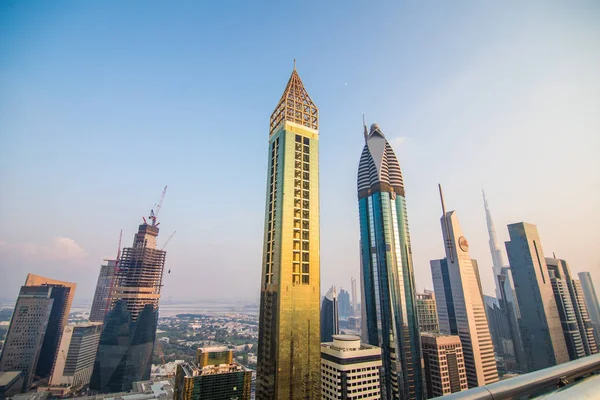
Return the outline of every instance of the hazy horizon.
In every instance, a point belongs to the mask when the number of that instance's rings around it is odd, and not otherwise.
[[[222,4],[182,3],[168,7],[153,2],[56,2],[13,2],[0,6],[0,169],[0,299],[14,302],[28,272],[77,283],[76,301],[91,300],[102,260],[116,256],[119,231],[123,229],[123,246],[130,246],[137,228],[168,184],[168,189],[160,216],[159,247],[176,230],[168,246],[162,298],[177,301],[220,299],[259,301],[266,189],[269,118],[282,93],[297,58],[297,70],[320,113],[321,293],[333,285],[350,290],[350,276],[359,279],[359,231],[356,175],[363,144],[362,114],[369,125],[377,122],[397,153],[404,179],[417,289],[432,288],[429,260],[444,257],[437,183],[443,184],[447,210],[456,210],[473,258],[478,260],[484,294],[494,295],[492,269],[481,189],[485,189],[501,246],[508,238],[507,224],[523,221],[538,225],[544,255],[566,259],[573,273],[589,270],[600,292],[600,156],[600,3],[585,1],[562,3],[536,1],[491,3],[459,2],[433,4],[284,2],[263,6],[252,3]]]

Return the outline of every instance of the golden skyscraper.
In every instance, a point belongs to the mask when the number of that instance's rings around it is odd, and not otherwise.
[[[320,295],[319,214],[318,127],[318,109],[311,99],[294,67],[286,88],[270,120],[269,161],[264,241],[262,267],[256,396],[257,400],[270,399],[320,399]]]

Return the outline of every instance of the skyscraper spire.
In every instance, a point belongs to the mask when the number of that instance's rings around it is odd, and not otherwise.
[[[492,219],[491,214],[485,193],[482,189],[487,226],[488,230],[490,251],[492,256],[494,277],[495,283],[496,296],[499,300],[502,298],[500,286],[498,279],[498,275],[502,274],[502,269],[505,265],[503,255],[500,247],[498,243],[494,224]]]

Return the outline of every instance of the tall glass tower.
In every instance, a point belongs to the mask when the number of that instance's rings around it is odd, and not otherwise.
[[[263,259],[262,264],[256,395],[257,399],[320,399],[320,308],[319,208],[318,133],[318,111],[294,68],[284,92],[270,120],[268,175]]]
[[[368,132],[364,126],[365,143],[358,170],[358,195],[360,222],[361,269],[363,341],[382,348],[382,372],[381,379],[382,399],[425,399],[423,380],[422,357],[411,249],[405,200],[404,185],[399,163],[393,150],[377,124],[373,124]]]

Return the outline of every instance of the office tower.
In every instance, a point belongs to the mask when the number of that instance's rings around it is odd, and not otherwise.
[[[511,270],[515,285],[515,290],[521,316],[520,321],[520,330],[528,373],[534,371],[569,361],[569,357],[556,304],[550,279],[545,261],[541,243],[536,226],[522,222],[508,225],[510,240],[505,243]]]
[[[575,280],[566,261],[554,258],[544,258],[547,265],[562,325],[569,354],[571,360],[596,353],[596,342],[593,333],[593,328],[587,310],[583,301],[579,282]]]
[[[52,386],[81,387],[89,383],[93,369],[101,332],[102,328],[102,324],[97,322],[91,322],[65,326],[62,336],[56,360],[49,383]]]
[[[198,348],[196,364],[190,363],[177,364],[177,368],[173,398],[175,400],[229,400],[233,399],[244,400],[251,400],[251,387],[252,371],[247,369],[233,361],[233,351],[223,347],[215,348]]]
[[[269,399],[298,398],[315,399],[320,396],[320,311],[319,200],[318,111],[294,68],[284,92],[270,120],[268,177],[263,258],[262,264],[256,393],[257,400]]]
[[[438,397],[468,389],[467,378],[461,340],[457,335],[448,335],[432,332],[422,332],[421,337],[423,356],[424,360],[426,381],[428,398]]]
[[[100,272],[98,278],[89,319],[92,322],[104,322],[105,317],[111,306],[110,297],[110,291],[113,286],[117,264],[117,260],[109,260],[105,259],[105,264],[101,266]]]
[[[364,129],[365,143],[359,164],[357,184],[360,222],[361,274],[361,309],[364,341],[382,349],[382,399],[421,399],[425,396],[422,366],[422,358],[414,276],[403,179],[396,155],[377,124],[372,124],[368,133],[365,125]]]
[[[352,303],[352,307],[353,315],[356,316],[358,312],[358,303],[357,294],[356,279],[353,277],[351,277],[351,285]]]
[[[133,382],[149,379],[158,318],[158,307],[166,252],[156,248],[156,242],[159,231],[154,213],[151,211],[150,224],[144,220],[134,237],[133,246],[123,249],[112,292],[110,309],[106,316],[99,343],[98,350],[90,383],[90,388],[100,392],[117,392],[131,390]]]
[[[439,188],[443,214],[441,218],[441,225],[446,258],[439,260],[430,260],[441,334],[458,335],[461,339],[469,388],[486,385],[498,380],[498,375],[493,345],[488,322],[476,265],[470,257],[468,241],[463,234],[455,211],[446,212],[441,186]]]
[[[333,335],[339,334],[338,305],[336,291],[335,287],[332,286],[325,296],[324,296],[321,308],[321,342],[331,342]]]
[[[583,292],[586,306],[592,324],[597,345],[600,346],[600,306],[590,272],[580,272],[578,275]]]
[[[381,354],[381,349],[375,346],[361,343],[360,337],[351,335],[333,335],[333,342],[321,343],[321,398],[325,400],[350,399],[381,399],[380,374],[380,369],[382,365]]]
[[[348,292],[343,289],[342,288],[337,296],[339,307],[339,314],[341,318],[347,318],[353,316],[354,313],[351,305],[350,296]]]
[[[425,290],[424,294],[416,293],[419,324],[421,332],[439,332],[439,328],[436,304],[433,291]]]
[[[51,293],[55,288],[51,286],[22,286],[11,318],[11,322],[5,339],[4,346],[0,359],[0,371],[23,371],[23,390],[27,391],[30,387],[36,372],[47,329],[52,313],[54,300]]]
[[[44,337],[44,341],[40,353],[35,374],[40,379],[49,378],[57,353],[61,335],[65,325],[67,324],[71,306],[74,296],[76,287],[75,283],[57,280],[32,274],[28,274],[26,279],[25,286],[53,286],[51,296],[54,300],[50,316]]]

